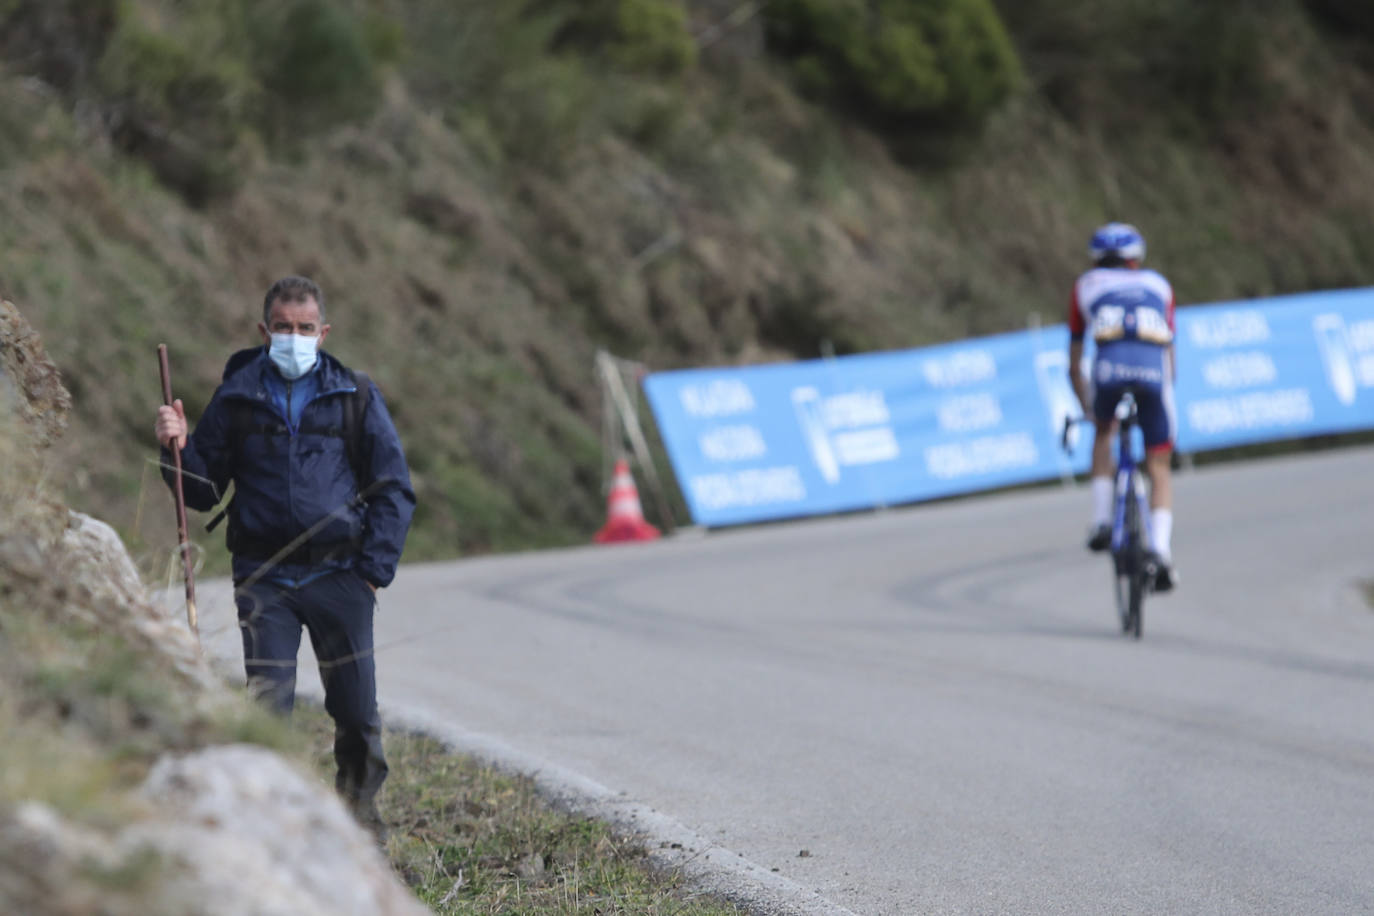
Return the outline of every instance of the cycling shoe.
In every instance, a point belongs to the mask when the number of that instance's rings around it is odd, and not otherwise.
[[[1151,552],[1149,562],[1154,571],[1153,584],[1153,590],[1158,593],[1170,592],[1178,584],[1178,574],[1171,564],[1163,559],[1157,554]]]
[[[1089,551],[1096,552],[1103,552],[1109,549],[1111,545],[1112,533],[1110,526],[1105,525],[1101,525],[1092,530],[1086,544]]]

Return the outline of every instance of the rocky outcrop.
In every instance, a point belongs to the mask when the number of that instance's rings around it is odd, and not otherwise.
[[[58,439],[66,429],[71,405],[70,395],[62,383],[57,369],[48,356],[40,339],[12,302],[0,300],[0,401],[6,401],[26,425],[35,446],[46,447]]]
[[[0,506],[7,523],[0,527],[0,568],[10,589],[26,591],[32,602],[40,593],[56,599],[43,603],[64,615],[134,638],[142,649],[165,657],[168,664],[206,690],[220,687],[186,626],[166,617],[152,601],[120,537],[108,524],[63,506],[43,488],[37,452],[51,445],[65,431],[72,400],[39,337],[11,301],[0,302],[0,434],[4,439],[0,460],[6,472]]]
[[[71,511],[59,545],[66,582],[83,592],[83,600],[72,606],[73,613],[81,614],[100,626],[119,628],[138,641],[146,650],[156,652],[181,674],[208,690],[218,690],[222,686],[202,654],[185,621],[174,614],[174,604],[165,605],[153,601],[119,535],[108,524],[79,512]]]
[[[210,749],[178,759],[164,759],[149,776],[142,795],[171,817],[130,831],[169,857],[188,865],[195,879],[181,879],[188,892],[186,899],[234,899],[203,911],[208,914],[281,914],[285,916],[409,916],[427,913],[396,881],[371,836],[354,822],[339,799],[319,783],[303,777],[276,755],[252,746],[238,745]]]
[[[55,914],[99,913],[108,916],[185,913],[207,916],[423,916],[427,911],[396,880],[369,835],[352,821],[340,801],[321,785],[299,774],[275,754],[251,746],[226,746],[160,762],[140,792],[147,806],[144,815],[109,833],[69,822],[44,805],[27,802],[0,816],[0,900],[6,913]]]
[[[42,483],[42,464],[37,452],[53,443],[65,429],[71,401],[52,362],[48,358],[41,341],[12,303],[0,300],[0,596],[10,591],[23,591],[49,579],[55,566],[50,552],[67,522],[67,509],[45,493]]]

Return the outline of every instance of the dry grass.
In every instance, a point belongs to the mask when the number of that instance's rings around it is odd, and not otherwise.
[[[641,841],[618,834],[604,824],[554,811],[538,794],[531,779],[506,774],[449,751],[440,742],[420,734],[392,730],[385,737],[391,772],[379,806],[392,831],[387,851],[395,870],[436,914],[521,914],[525,916],[584,916],[622,914],[641,916],[742,916],[743,911],[728,902],[701,896],[683,886],[678,875],[654,871]],[[332,779],[332,724],[320,708],[304,707],[293,717],[316,749],[314,760],[321,779]]]

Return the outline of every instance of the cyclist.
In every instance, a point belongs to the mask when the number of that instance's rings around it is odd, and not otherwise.
[[[1093,267],[1076,279],[1070,309],[1069,377],[1086,415],[1094,417],[1096,433],[1091,466],[1093,525],[1086,545],[1094,552],[1110,548],[1114,488],[1112,446],[1116,407],[1127,389],[1134,391],[1147,452],[1145,466],[1151,481],[1151,558],[1156,568],[1155,590],[1168,592],[1176,581],[1170,549],[1173,519],[1170,463],[1176,426],[1173,392],[1174,370],[1174,295],[1170,283],[1158,272],[1141,268],[1147,246],[1140,232],[1130,224],[1110,223],[1095,230],[1089,246]],[[1091,381],[1083,375],[1081,366],[1085,336],[1091,336],[1096,346]]]

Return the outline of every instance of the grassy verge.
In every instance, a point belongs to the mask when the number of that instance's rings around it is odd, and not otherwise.
[[[654,869],[642,839],[618,833],[603,823],[555,811],[539,796],[531,779],[504,773],[447,750],[439,741],[423,735],[393,730],[385,738],[391,772],[379,806],[392,831],[386,852],[399,875],[436,914],[586,914],[645,914],[649,916],[741,916],[745,911],[727,902],[697,894],[685,887],[679,875]],[[298,727],[309,737],[315,766],[326,779],[333,779],[332,724],[321,708],[303,706],[296,715]]]

